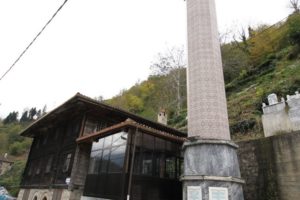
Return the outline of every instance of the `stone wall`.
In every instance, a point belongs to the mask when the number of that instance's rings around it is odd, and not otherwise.
[[[237,143],[240,147],[238,151],[238,155],[240,162],[241,174],[247,183],[244,186],[244,192],[245,200],[298,200],[300,196],[300,132],[290,133],[257,140],[242,142]]]

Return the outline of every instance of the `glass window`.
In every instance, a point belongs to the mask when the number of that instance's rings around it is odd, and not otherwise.
[[[97,131],[99,131],[107,127],[107,123],[103,121],[99,121],[101,122],[98,122],[97,127]]]
[[[142,174],[147,175],[152,175],[152,153],[148,152],[144,152],[142,163]]]
[[[72,155],[71,153],[70,153],[66,155],[63,167],[63,170],[61,171],[66,172],[70,169],[69,168],[70,164]]]
[[[103,149],[103,147],[104,139],[99,139],[99,141],[98,142],[94,142],[92,146],[92,151],[99,150],[99,149]]]
[[[107,149],[103,151],[101,166],[100,172],[102,173],[106,173],[107,171],[107,169],[109,161],[109,155],[110,151],[111,150]]]
[[[97,150],[99,151],[95,151],[91,153],[91,156],[89,164],[89,171],[88,169],[89,174],[98,174],[100,169],[102,157],[102,150]]]
[[[123,168],[126,149],[127,137],[127,133],[125,132],[121,132],[106,137],[101,139],[100,138],[98,142],[94,142],[92,147],[92,151],[90,157],[90,161],[89,174],[95,174],[111,172],[121,172]]]
[[[52,164],[53,160],[53,155],[49,156],[49,157],[47,161],[45,172],[48,173],[51,171]]]
[[[142,155],[140,151],[140,148],[137,147],[136,149],[134,161],[134,168],[133,170],[135,174],[140,174],[141,172],[141,165],[140,163],[141,159],[141,155]]]
[[[126,146],[124,145],[120,146],[112,147],[111,152],[110,159],[116,159],[122,157],[126,156],[125,155]]]
[[[183,172],[183,159],[181,158],[177,158],[177,177],[179,178]]]
[[[116,146],[123,145],[126,143],[127,137],[127,133],[123,132],[119,132],[121,133],[114,134],[112,137],[112,146]]]
[[[165,167],[164,163],[165,165],[164,159],[164,155],[159,153],[154,153],[153,155],[155,164],[154,173],[155,176],[163,178],[164,176],[164,171]]]
[[[112,141],[112,135],[110,136],[105,137],[104,141],[104,145],[103,148],[107,148],[111,147]]]
[[[176,166],[176,158],[172,156],[173,157],[167,157],[166,160],[166,164],[165,162],[166,168],[166,169],[165,173],[167,178],[175,178]]]
[[[122,157],[115,159],[111,159],[109,163],[109,168],[108,168],[109,170],[107,171],[112,172],[122,172],[124,161],[124,157]]]
[[[87,119],[85,123],[84,134],[90,134],[97,131],[97,121],[91,119]]]

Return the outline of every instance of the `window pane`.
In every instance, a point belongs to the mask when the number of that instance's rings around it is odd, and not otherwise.
[[[103,151],[101,166],[100,172],[102,173],[106,173],[107,171],[108,164],[109,160],[109,156],[110,150],[108,149]]]
[[[104,141],[104,145],[103,148],[106,148],[111,147],[112,141],[112,135],[110,136],[105,137]]]
[[[110,160],[111,158],[111,160],[114,159],[120,158],[125,156],[125,154],[126,146],[124,145],[122,146],[112,147],[111,152]]]
[[[176,161],[176,158],[174,157],[167,157],[166,160],[166,177],[169,178],[175,178]]]
[[[84,134],[90,134],[96,131],[97,129],[97,122],[93,120],[89,119],[87,120],[86,121],[84,130]]]
[[[152,153],[146,152],[145,152],[143,156],[142,165],[142,174],[147,175],[152,175]]]
[[[93,151],[91,154],[89,166],[89,174],[98,174],[100,169],[102,156],[102,150],[98,150],[100,151]]]
[[[65,158],[64,164],[63,167],[63,172],[67,172],[69,169],[71,158],[72,154],[67,154]]]
[[[104,139],[101,139],[97,142],[93,142],[92,151],[98,150],[103,148]]]
[[[124,160],[124,157],[121,157],[121,158],[110,160],[109,167],[109,172],[122,172]]]
[[[127,139],[127,133],[123,132],[119,132],[121,133],[114,134],[113,137],[112,142],[112,146],[118,146],[126,143]]]
[[[154,173],[155,176],[163,178],[164,177],[164,173],[165,165],[164,158],[163,154],[158,153],[154,153],[156,154],[153,154],[155,164]]]
[[[136,148],[136,151],[134,161],[134,173],[136,174],[140,174],[141,172],[141,157],[142,153],[141,155],[140,150],[139,148]]]

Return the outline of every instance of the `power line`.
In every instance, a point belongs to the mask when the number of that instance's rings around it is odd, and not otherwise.
[[[5,73],[1,76],[0,81],[8,74],[19,61],[32,45],[42,33],[52,21],[58,13],[64,6],[68,1],[69,0],[65,0],[63,3],[52,16],[43,27],[39,33],[38,31],[38,33],[25,49],[23,51],[19,56],[8,69]]]

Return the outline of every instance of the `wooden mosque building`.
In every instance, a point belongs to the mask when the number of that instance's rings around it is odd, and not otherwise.
[[[20,134],[24,136],[33,138],[33,140],[25,170],[23,174],[18,200],[101,200],[105,199],[118,200],[180,200],[182,196],[182,187],[179,177],[182,172],[182,162],[181,147],[186,138],[186,134],[165,125],[151,121],[120,109],[110,106],[82,95],[78,93],[66,102],[32,124]]]

